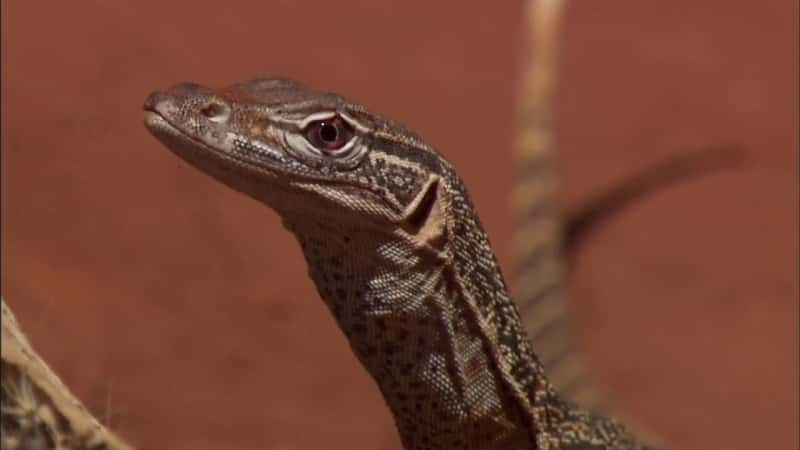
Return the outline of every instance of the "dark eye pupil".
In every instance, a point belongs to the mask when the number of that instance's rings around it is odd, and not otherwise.
[[[329,123],[323,123],[320,127],[319,131],[319,135],[322,140],[326,142],[335,142],[339,136],[339,132],[338,128],[334,125]]]
[[[352,126],[338,116],[325,119],[314,121],[308,124],[304,130],[305,136],[308,143],[329,155],[334,155],[341,156],[343,153],[339,151],[345,148],[352,140],[354,136],[354,130]]]

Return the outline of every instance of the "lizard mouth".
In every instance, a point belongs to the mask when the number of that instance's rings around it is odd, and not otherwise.
[[[151,134],[173,153],[193,165],[198,166],[203,170],[208,171],[219,165],[223,161],[222,165],[242,167],[257,171],[265,175],[276,176],[275,172],[256,165],[249,161],[211,145],[203,139],[185,132],[171,122],[155,105],[148,101],[145,105],[143,117],[145,126]]]
[[[272,189],[283,190],[315,190],[315,181],[323,181],[328,185],[342,185],[342,191],[355,189],[361,191],[374,198],[386,208],[388,217],[398,218],[404,208],[392,199],[356,178],[339,179],[319,174],[302,162],[263,142],[248,139],[223,130],[209,130],[202,136],[192,132],[191,124],[184,125],[190,129],[185,131],[183,123],[188,120],[184,117],[176,123],[171,119],[176,110],[174,99],[168,94],[156,92],[148,97],[144,104],[143,113],[144,125],[152,135],[173,153],[191,165],[214,176],[224,183],[234,185],[245,179],[256,179],[259,183],[268,180]],[[194,117],[188,121],[195,120],[205,125],[205,117]],[[206,124],[213,129],[215,124]],[[328,194],[320,193],[323,197]]]
[[[172,151],[184,156],[188,151],[194,153],[196,147],[202,147],[210,151],[214,151],[206,143],[183,132],[178,128],[172,124],[159,112],[151,108],[145,108],[144,115],[144,123],[148,131]]]
[[[146,108],[144,112],[144,123],[147,129],[158,139],[171,148],[174,141],[178,139],[183,140],[197,142],[189,136],[183,133],[158,112],[153,109],[148,109]]]
[[[200,137],[187,133],[169,119],[171,115],[178,111],[171,96],[162,92],[157,91],[148,96],[143,106],[144,112],[144,123],[147,128],[152,134],[171,148],[177,139],[187,144],[192,144],[203,147],[212,147]]]
[[[169,137],[173,139],[178,138],[195,141],[191,136],[187,135],[169,121],[159,109],[163,108],[168,97],[164,94],[160,92],[155,92],[146,99],[144,106],[144,123],[147,129],[156,137],[160,140]]]
[[[267,142],[251,139],[226,129],[224,125],[203,112],[192,111],[181,113],[174,97],[169,94],[156,91],[151,94],[144,103],[144,124],[153,135],[174,153],[191,162],[197,162],[199,158],[223,159],[225,165],[244,168],[271,176],[281,176],[293,179],[291,171],[300,167],[299,163],[288,159],[284,152]],[[173,120],[177,114],[181,120]]]
[[[151,109],[145,109],[144,114],[144,122],[146,127],[152,132],[160,133],[166,131],[172,133],[179,133],[179,131],[174,127],[162,116],[157,112]]]

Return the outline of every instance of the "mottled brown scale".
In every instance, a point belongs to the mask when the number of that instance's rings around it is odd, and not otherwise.
[[[403,443],[406,449],[492,450],[576,448],[584,443],[613,448],[641,448],[617,421],[589,415],[561,400],[550,385],[525,333],[487,238],[465,187],[450,163],[409,130],[335,94],[313,92],[294,82],[278,79],[258,79],[217,91],[189,84],[151,95],[145,103],[145,122],[152,133],[177,155],[227,185],[266,204],[281,216],[286,227],[296,236],[308,264],[309,275],[347,337],[356,356],[373,377],[392,412]],[[304,123],[339,114],[354,130],[352,146],[341,159],[309,146],[304,137]],[[212,122],[198,111],[212,103],[231,113]],[[251,132],[256,123],[262,132]]]
[[[4,450],[132,450],[130,446],[100,423],[69,390],[32,347],[15,316],[4,300],[0,299],[2,314],[2,363],[0,369],[0,447]]]

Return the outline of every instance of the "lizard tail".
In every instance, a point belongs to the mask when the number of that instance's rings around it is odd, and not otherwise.
[[[669,158],[645,168],[607,190],[600,192],[588,200],[585,204],[569,214],[566,220],[564,245],[567,256],[572,257],[580,242],[596,227],[643,197],[683,180],[706,174],[716,170],[733,169],[740,167],[746,162],[746,153],[743,147],[733,144],[726,144],[673,155]]]
[[[565,2],[560,0],[536,0],[528,3],[526,40],[522,56],[525,61],[520,82],[513,143],[516,172],[516,180],[511,200],[516,222],[516,230],[512,238],[513,257],[517,263],[516,296],[522,320],[531,340],[534,348],[554,385],[568,398],[588,409],[598,403],[598,390],[591,387],[579,360],[572,350],[571,333],[569,329],[565,284],[566,262],[563,253],[564,230],[556,196],[557,190],[557,178],[555,166],[552,100],[555,88],[558,50],[558,32]]]
[[[564,219],[558,205],[557,192],[557,178],[552,107],[556,81],[558,46],[558,32],[566,0],[538,0],[527,3],[527,34],[522,56],[523,62],[515,124],[513,145],[516,173],[511,200],[516,226],[512,239],[513,256],[517,264],[515,295],[524,326],[554,386],[567,398],[587,409],[610,409],[602,393],[591,381],[574,347],[566,289],[567,263],[582,239],[596,226],[648,194],[691,176],[699,175],[715,169],[728,167],[741,161],[741,149],[734,146],[722,146],[679,155],[642,171],[598,195]]]
[[[717,171],[740,167],[745,160],[745,151],[737,145],[722,145],[674,155],[666,160],[649,166],[594,196],[561,221],[555,203],[555,171],[552,158],[543,154],[538,170],[523,166],[518,174],[518,183],[515,190],[518,228],[513,238],[519,265],[517,299],[522,319],[536,349],[553,383],[568,398],[586,408],[595,409],[608,409],[600,390],[591,384],[573,345],[569,309],[565,289],[568,261],[575,255],[581,242],[602,223],[651,194],[685,180]]]

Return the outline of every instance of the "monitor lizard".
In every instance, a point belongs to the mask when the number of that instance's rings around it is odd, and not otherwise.
[[[309,275],[362,364],[375,380],[392,413],[405,449],[650,449],[617,420],[587,412],[560,396],[549,380],[532,347],[470,196],[452,164],[409,129],[337,94],[315,91],[284,78],[258,78],[216,90],[187,82],[151,94],[144,103],[144,123],[151,133],[176,155],[217,180],[273,209],[298,241],[308,264]]]

